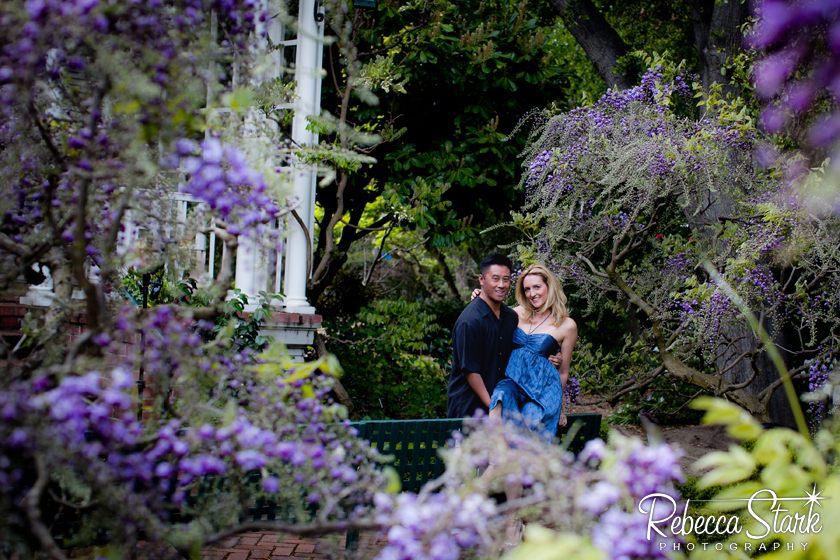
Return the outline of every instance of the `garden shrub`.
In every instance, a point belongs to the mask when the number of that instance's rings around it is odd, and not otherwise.
[[[420,303],[378,301],[351,319],[328,319],[323,323],[327,331],[329,348],[337,357],[343,370],[342,383],[350,396],[354,407],[354,418],[385,419],[441,418],[446,416],[446,395],[449,373],[441,363],[449,344],[449,331],[436,323],[436,316],[428,312],[430,307]]]
[[[606,420],[602,418],[599,428],[599,437],[606,442],[608,442],[612,431],[609,425]]]

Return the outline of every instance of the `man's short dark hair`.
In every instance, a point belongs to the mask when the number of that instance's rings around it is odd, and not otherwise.
[[[513,270],[513,263],[508,257],[500,253],[493,253],[484,258],[480,266],[480,272],[483,276],[489,268],[494,265],[499,265],[507,267],[511,273]]]

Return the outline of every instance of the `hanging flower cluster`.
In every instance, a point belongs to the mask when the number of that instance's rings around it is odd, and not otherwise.
[[[211,211],[223,220],[231,222],[228,230],[234,234],[251,231],[257,224],[267,222],[273,219],[279,210],[276,204],[266,192],[266,186],[262,175],[252,169],[243,153],[234,146],[224,145],[217,139],[209,138],[200,144],[200,155],[193,156],[198,147],[194,142],[184,139],[175,144],[180,156],[184,157],[183,168],[189,177],[188,181],[181,185],[181,190],[208,204]]]

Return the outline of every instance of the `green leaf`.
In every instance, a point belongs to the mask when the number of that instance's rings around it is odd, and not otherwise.
[[[402,488],[402,482],[398,472],[393,466],[386,466],[382,469],[387,481],[385,492],[389,494],[396,494],[400,492]]]
[[[761,480],[766,487],[771,488],[780,496],[793,497],[801,495],[802,489],[809,486],[813,479],[802,469],[798,466],[785,462],[779,462],[773,462],[766,466],[761,472]]]
[[[728,452],[717,452],[711,453],[698,460],[694,465],[696,469],[705,469],[711,467],[716,467],[714,470],[704,475],[698,483],[698,488],[702,489],[717,485],[726,485],[746,479],[754,473],[757,465],[752,456],[745,449],[735,446],[731,446]]]
[[[709,424],[720,424],[727,425],[727,433],[733,437],[743,440],[758,438],[763,432],[761,425],[746,411],[733,403],[724,400],[711,397],[701,397],[694,400],[691,404],[692,408],[706,411],[702,422]]]
[[[304,384],[301,388],[301,392],[305,398],[314,399],[316,398],[316,395],[311,385],[307,383],[308,384]]]
[[[736,485],[725,488],[715,495],[713,500],[709,501],[704,505],[709,509],[722,512],[731,511],[735,511],[744,508],[744,502],[726,500],[742,500],[748,498],[758,491],[765,488],[760,482],[754,481],[747,481]]]
[[[253,104],[253,95],[250,89],[242,87],[235,90],[222,96],[221,101],[223,106],[231,108],[238,111],[243,111],[251,108]]]
[[[593,545],[590,539],[579,535],[567,533],[560,533],[540,526],[536,524],[528,524],[525,530],[525,538],[522,544],[503,556],[503,560],[565,560],[571,558],[578,560],[606,560],[607,554]]]

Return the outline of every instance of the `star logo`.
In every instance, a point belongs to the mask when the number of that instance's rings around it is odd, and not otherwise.
[[[821,507],[820,500],[827,499],[819,496],[823,491],[816,492],[816,486],[815,484],[811,493],[806,491],[807,499],[808,497],[807,504],[815,504]]]

